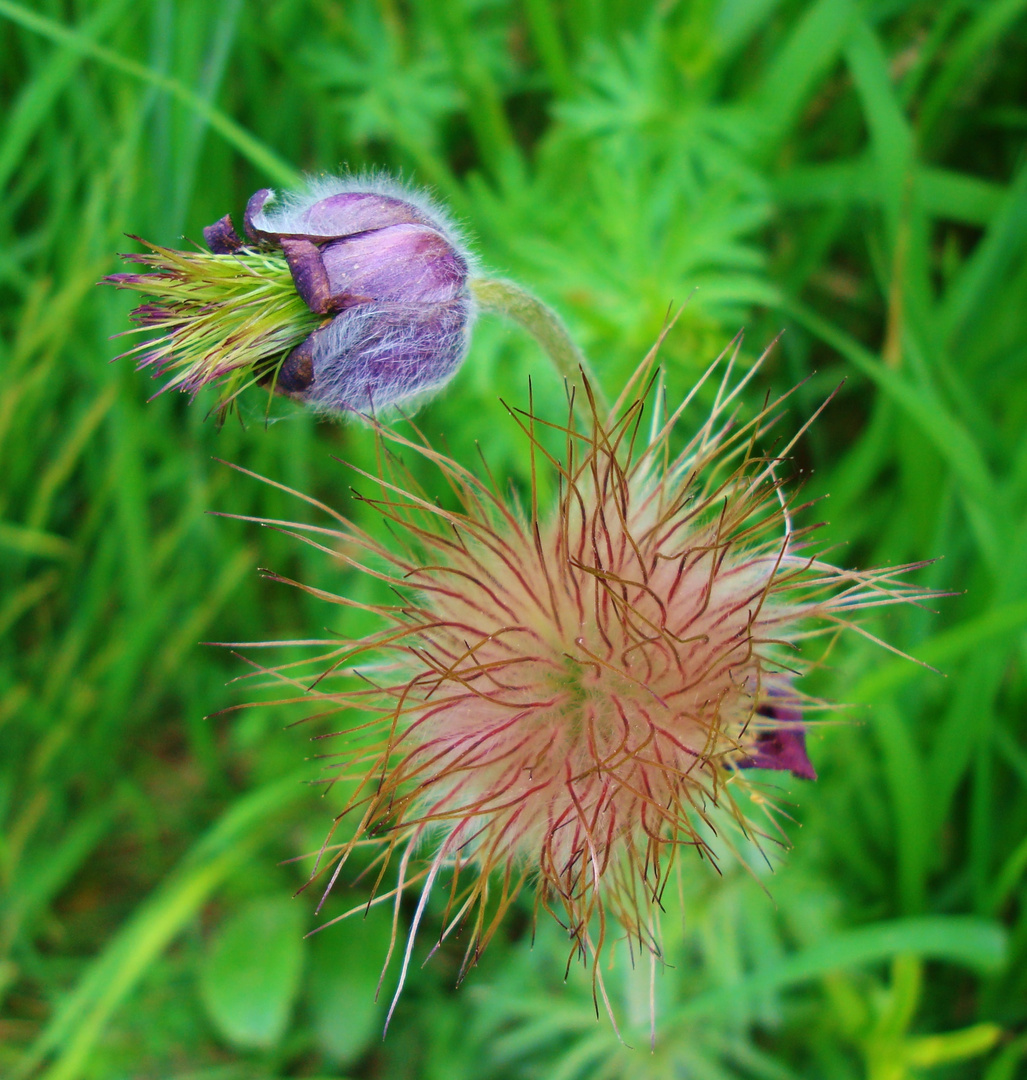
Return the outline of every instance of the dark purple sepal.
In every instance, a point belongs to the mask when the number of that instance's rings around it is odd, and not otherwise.
[[[792,772],[793,776],[803,779],[816,780],[817,774],[807,753],[805,731],[800,725],[792,727],[760,731],[756,734],[755,743],[747,752],[747,756],[738,762],[739,768],[759,768]]]
[[[230,215],[226,214],[222,219],[204,228],[203,232],[205,241],[213,254],[230,254],[242,248],[242,242],[235,230]]]
[[[327,314],[336,308],[333,302],[331,286],[319,248],[308,239],[289,237],[282,237],[281,246],[289,266],[297,292],[311,310],[318,314]]]
[[[276,376],[274,386],[276,391],[290,396],[302,393],[308,389],[313,381],[313,350],[316,330],[289,353],[283,362]]]

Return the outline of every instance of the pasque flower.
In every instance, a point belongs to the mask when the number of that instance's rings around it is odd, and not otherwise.
[[[358,848],[377,847],[377,900],[396,904],[409,889],[420,895],[403,969],[430,894],[438,888],[446,898],[442,936],[465,926],[465,967],[475,962],[517,894],[527,886],[565,928],[573,948],[589,960],[601,993],[599,958],[614,927],[657,956],[659,901],[672,859],[685,847],[717,860],[732,829],[756,844],[774,834],[745,816],[754,767],[814,778],[803,731],[814,702],[798,687],[817,635],[853,625],[862,608],[914,600],[926,594],[902,581],[910,566],[852,572],[823,561],[811,545],[811,527],[794,527],[795,499],[782,480],[794,438],[769,451],[784,399],[741,421],[736,403],[751,374],[731,385],[730,358],[711,412],[690,439],[682,434],[684,412],[699,389],[668,414],[659,387],[640,368],[607,418],[593,402],[561,419],[510,409],[523,436],[533,484],[521,502],[505,484],[454,462],[419,437],[379,425],[381,476],[364,476],[377,490],[354,496],[378,511],[390,540],[381,542],[340,513],[330,527],[294,526],[335,559],[391,588],[392,600],[372,607],[381,627],[363,638],[322,642],[328,649],[308,664],[273,669],[322,715],[339,713],[339,774],[355,781],[339,821],[352,815],[356,830],[345,842],[326,841],[314,873],[334,883]],[[400,461],[416,455],[438,470],[456,503],[443,505],[422,493]],[[541,471],[553,473],[558,497],[548,507],[541,496]],[[317,594],[345,609],[368,610],[368,604],[345,595]],[[398,880],[387,886],[386,867],[395,860]]]
[[[265,188],[250,198],[244,217],[245,241],[239,237],[228,215],[203,231],[210,251],[181,252],[146,243],[150,253],[124,257],[156,272],[112,274],[106,281],[150,296],[132,315],[147,339],[129,351],[141,368],[153,367],[157,376],[172,375],[164,387],[194,392],[210,382],[222,385],[221,408],[229,405],[243,388],[257,380],[325,412],[370,412],[416,398],[440,387],[455,373],[465,355],[473,309],[468,283],[470,260],[461,239],[440,210],[423,197],[385,178],[364,176],[313,180],[305,192],[280,196]]]

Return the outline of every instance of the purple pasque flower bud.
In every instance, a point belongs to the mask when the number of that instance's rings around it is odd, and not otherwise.
[[[266,188],[251,196],[244,216],[245,231],[252,244],[283,251],[298,293],[313,313],[326,316],[325,321],[287,356],[277,375],[276,389],[324,411],[366,411],[392,405],[440,387],[454,374],[465,356],[473,310],[468,284],[469,258],[458,235],[439,210],[418,196],[382,178],[339,178],[316,181],[307,192],[278,198]],[[204,231],[213,252],[228,253],[243,243],[224,219]]]

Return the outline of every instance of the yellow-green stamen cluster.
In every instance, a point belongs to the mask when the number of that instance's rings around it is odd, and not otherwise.
[[[322,318],[312,312],[298,294],[283,253],[244,248],[231,254],[179,251],[142,241],[150,253],[128,255],[127,259],[154,272],[115,274],[106,280],[120,288],[131,289],[152,298],[131,313],[137,326],[126,333],[147,335],[146,339],[122,355],[137,357],[137,368],[154,368],[156,376],[172,375],[159,392],[175,388],[194,395],[202,386],[217,381],[221,390],[216,409],[223,415],[243,389],[259,381],[273,382],[284,357],[319,325]]]

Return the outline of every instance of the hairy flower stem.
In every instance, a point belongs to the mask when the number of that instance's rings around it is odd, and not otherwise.
[[[556,312],[533,295],[513,282],[488,278],[472,278],[469,283],[470,289],[481,310],[502,315],[523,327],[534,337],[560,374],[574,390],[576,407],[586,419],[594,414],[589,402],[589,394],[593,400],[595,413],[601,420],[609,417],[610,407],[584,357]]]

